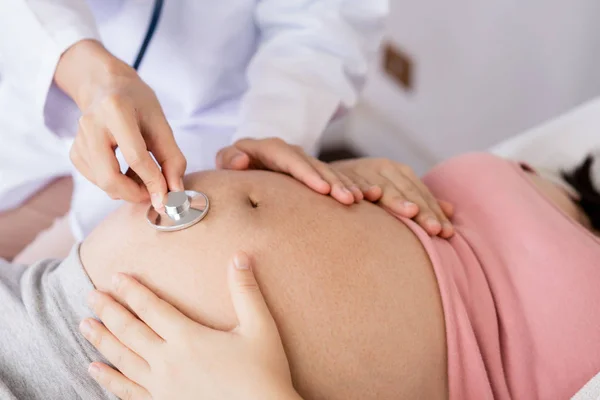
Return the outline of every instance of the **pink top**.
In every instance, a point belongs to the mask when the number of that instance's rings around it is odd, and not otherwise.
[[[540,194],[517,165],[488,154],[469,154],[450,160],[433,169],[423,180],[436,197],[452,202],[457,210],[453,219],[457,233],[450,241],[430,237],[411,220],[406,223],[419,237],[432,260],[443,303],[447,336],[450,399],[566,399],[571,397],[590,379],[600,371],[600,240],[571,219]]]

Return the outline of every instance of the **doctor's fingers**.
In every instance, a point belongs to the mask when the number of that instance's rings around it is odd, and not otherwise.
[[[148,391],[135,383],[116,370],[100,362],[95,362],[90,365],[88,372],[93,379],[100,385],[117,397],[122,400],[151,400],[152,398]]]
[[[329,184],[331,188],[330,195],[343,204],[351,204],[354,202],[358,202],[364,198],[364,197],[357,184],[343,172],[333,169],[330,165],[307,155],[305,156],[307,160],[327,183]]]
[[[229,146],[225,147],[218,151],[216,157],[216,167],[219,169],[223,169],[244,170],[250,168],[250,159],[249,155],[245,153],[240,150],[234,145]]]
[[[448,218],[452,218],[454,215],[454,207],[451,203],[444,200],[438,199],[438,203],[441,209]]]
[[[142,124],[146,141],[147,148],[154,156],[161,168],[169,190],[176,191],[184,191],[183,179],[187,166],[187,161],[176,142],[171,128],[168,123],[164,114],[161,110],[157,110],[147,121]]]
[[[79,120],[79,129],[75,141],[82,150],[77,152],[79,156],[84,157],[92,173],[94,178],[89,180],[99,187],[109,195],[112,199],[124,199],[128,201],[137,202],[144,200],[147,196],[147,192],[143,190],[131,179],[121,174],[119,164],[115,154],[116,142],[102,123],[98,122],[96,116],[92,114],[84,114]]]
[[[77,135],[73,143],[69,153],[70,159],[72,163],[75,167],[87,180],[96,185],[94,174],[87,160],[89,160],[89,156],[84,141],[85,140],[83,135]]]
[[[354,197],[354,201],[357,203],[364,199],[364,195],[362,191],[360,189],[357,183],[353,182],[353,180],[347,175],[343,173],[336,171],[336,172],[340,178],[344,183],[346,187],[350,190]]]
[[[167,183],[159,167],[148,151],[144,136],[142,135],[134,107],[130,105],[127,101],[120,100],[120,101],[115,100],[108,108],[107,127],[121,151],[130,168],[139,176],[144,185],[143,189],[148,191],[154,207],[158,209],[162,208],[163,204],[163,200],[167,192]],[[128,187],[121,186],[116,189],[129,198],[137,198],[132,201],[137,202],[145,200],[148,196],[138,197],[133,197],[134,192],[129,192]]]
[[[334,198],[343,203],[350,204],[354,201],[352,194],[349,190],[343,190],[345,187],[340,179],[333,173],[326,173],[325,175],[315,168],[315,164],[310,157],[306,155],[302,149],[298,147],[287,143],[279,138],[268,138],[266,139],[242,139],[233,144],[236,149],[248,155],[250,159],[250,168],[263,168],[288,174],[317,192],[323,194],[327,194],[331,193]],[[223,153],[222,158],[226,168],[227,155]],[[333,190],[332,181],[341,189]]]
[[[239,324],[234,330],[266,342],[270,344],[281,343],[276,324],[264,298],[253,271],[251,258],[245,253],[239,252],[234,255],[234,257],[228,269],[228,284],[232,302]]]
[[[416,175],[412,169],[402,171],[408,178],[412,180],[416,187],[421,191],[430,207],[430,209],[434,211],[442,224],[442,230],[439,235],[444,238],[451,238],[454,234],[454,229],[453,225],[449,219],[449,215],[445,210],[452,206],[447,201],[443,208],[439,202],[433,195],[429,189],[421,179]]]
[[[343,169],[334,168],[336,171],[341,172],[351,180],[358,188],[361,192],[364,199],[371,202],[376,202],[382,197],[383,193],[382,189],[377,185],[369,182],[362,176],[356,173],[350,169]]]
[[[438,235],[445,238],[452,236],[453,232],[452,225],[429,190],[410,169],[389,168],[380,170],[380,175],[387,179],[389,183],[388,187],[395,187],[398,192],[400,192],[404,202],[402,205],[406,210],[410,210],[410,216],[401,212],[401,215],[412,218],[424,229],[431,235]],[[401,202],[396,199],[397,196],[393,189],[387,190],[385,187],[381,202],[387,203],[392,210],[396,211]],[[416,213],[414,212],[415,204],[417,207]]]
[[[148,197],[146,190],[141,188],[134,180],[122,174],[120,170],[120,166],[115,154],[116,145],[107,131],[98,134],[86,135],[86,140],[89,144],[87,148],[89,156],[89,164],[92,168],[96,185],[108,194],[113,200],[122,199],[131,202],[140,202],[144,200]]]

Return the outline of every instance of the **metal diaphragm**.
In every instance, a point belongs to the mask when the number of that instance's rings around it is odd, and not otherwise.
[[[204,218],[208,212],[209,208],[209,198],[203,193],[189,190],[184,192],[168,192],[164,213],[159,213],[150,205],[146,216],[147,220],[151,226],[160,231],[178,231],[193,226]]]

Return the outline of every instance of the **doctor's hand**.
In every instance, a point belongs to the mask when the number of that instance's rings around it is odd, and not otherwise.
[[[189,319],[133,278],[120,274],[114,278],[116,300],[101,292],[92,292],[89,304],[104,325],[93,319],[84,320],[80,326],[82,333],[119,371],[99,362],[90,365],[89,372],[100,385],[122,399],[188,400],[197,399],[268,399],[296,400],[301,398],[293,388],[288,363],[278,331],[253,274],[248,256],[239,252],[228,270],[228,282],[233,304],[239,323],[238,327],[228,332],[213,330]],[[136,317],[125,306],[132,310]]]
[[[386,159],[362,158],[336,162],[331,164],[334,169],[344,174],[357,183],[364,194],[366,200],[378,203],[392,212],[407,218],[413,219],[430,235],[448,238],[454,234],[454,228],[450,221],[454,211],[451,204],[442,200],[437,200],[426,186],[409,166]]]
[[[186,160],[176,143],[172,132],[156,96],[151,88],[144,83],[133,68],[111,55],[100,43],[92,40],[85,40],[77,43],[63,54],[56,69],[55,81],[75,102],[82,112],[76,137],[70,153],[73,164],[87,179],[102,189],[113,199],[121,199],[131,202],[139,202],[147,200],[149,196],[155,208],[159,209],[168,190],[183,190],[182,178],[186,168]],[[126,174],[121,173],[115,152],[118,146],[130,168]]]
[[[341,203],[350,205],[363,199],[363,194],[352,180],[342,172],[334,170],[329,165],[306,154],[303,149],[298,146],[291,145],[278,138],[269,138],[265,139],[242,139],[218,152],[216,160],[217,168],[238,170],[255,169],[264,169],[287,174],[293,177],[315,191],[322,194],[328,194]]]

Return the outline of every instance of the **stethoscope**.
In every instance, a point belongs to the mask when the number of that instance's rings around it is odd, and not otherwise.
[[[169,192],[165,204],[165,210],[164,214],[157,212],[151,205],[146,213],[146,219],[151,226],[157,230],[169,232],[185,229],[194,225],[203,219],[209,211],[209,198],[203,193],[189,190],[184,192]]]
[[[150,205],[146,215],[146,219],[151,226],[157,230],[169,232],[185,229],[194,225],[203,219],[206,215],[209,209],[209,198],[203,193],[195,191],[187,191],[183,192],[168,192],[164,215],[158,212]],[[133,69],[138,70],[148,47],[156,30],[162,11],[164,0],[155,0],[153,10],[148,28],[142,44],[133,64]]]
[[[156,30],[161,14],[163,7],[164,0],[155,0],[153,10],[148,28],[141,46],[139,50],[135,60],[132,67],[137,71],[142,61],[148,47]]]

